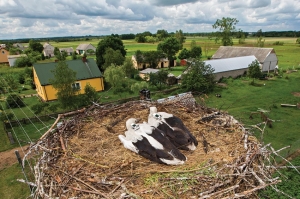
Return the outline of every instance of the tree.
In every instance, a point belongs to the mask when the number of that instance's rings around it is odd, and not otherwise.
[[[254,83],[255,78],[260,78],[262,74],[260,67],[260,65],[258,61],[256,60],[254,61],[250,64],[249,63],[248,70],[248,74],[247,72],[248,77],[253,78],[252,84],[253,83]]]
[[[197,46],[197,44],[195,40],[192,40],[190,44],[190,47],[191,49]]]
[[[136,73],[137,75],[138,71],[138,70],[134,68],[132,61],[130,58],[127,58],[122,66],[122,69],[126,77],[133,78]]]
[[[6,107],[9,108],[15,108],[24,107],[25,105],[25,104],[20,97],[21,96],[19,96],[15,94],[12,94],[8,96],[6,100]]]
[[[17,58],[14,65],[16,67],[21,67],[32,66],[33,62],[34,63],[30,56],[22,56],[18,58]]]
[[[169,37],[169,35],[167,31],[163,29],[159,30],[157,30],[156,37],[157,37],[159,41],[161,41],[168,37]]]
[[[86,96],[84,96],[86,103],[87,106],[89,103],[97,100],[97,93],[95,88],[93,87],[88,83],[87,83],[84,89],[85,93],[84,95]]]
[[[5,82],[4,83],[9,89],[13,89],[14,90],[18,88],[19,87],[19,83],[17,77],[14,76],[14,74],[9,73],[5,75],[4,78]]]
[[[105,71],[104,74],[105,81],[109,83],[113,88],[115,88],[121,85],[125,80],[125,74],[121,67],[121,66],[110,65]]]
[[[181,45],[176,38],[172,37],[169,37],[162,42],[158,44],[157,50],[161,51],[166,54],[167,57],[170,63],[169,65],[169,69],[172,65],[171,64],[175,58],[176,53],[180,50]]]
[[[202,54],[202,50],[200,46],[196,46],[192,48],[191,47],[190,53],[190,57],[193,58],[200,58]]]
[[[203,92],[207,93],[213,91],[213,90],[215,86],[215,80],[214,73],[213,75],[214,69],[210,66],[212,65],[205,65],[205,62],[195,59],[189,67],[187,71],[187,73],[182,75],[182,87],[188,90],[189,91],[196,91]]]
[[[181,44],[181,48],[180,48],[181,50],[183,46],[183,42],[184,43],[186,38],[183,33],[182,30],[177,31],[176,29],[175,37],[179,42]]]
[[[211,26],[215,29],[219,29],[220,30],[216,32],[216,37],[215,41],[217,44],[220,39],[223,46],[231,46],[233,45],[232,36],[233,34],[236,30],[235,26],[239,21],[235,18],[228,18],[230,17],[224,18],[224,16],[221,20],[219,19],[218,18],[214,25]]]
[[[45,108],[49,106],[49,104],[47,103],[40,103],[42,102],[35,104],[31,107],[31,110],[33,110],[34,114],[38,114],[45,110]]]
[[[49,81],[57,92],[56,96],[57,96],[58,100],[63,108],[72,108],[77,106],[74,102],[74,97],[77,92],[77,90],[72,87],[72,84],[74,84],[76,80],[76,72],[69,68],[66,62],[64,61],[59,61],[54,70],[52,71],[54,75],[54,79],[50,79]]]
[[[76,52],[73,52],[72,55],[72,60],[76,60],[77,58]]]
[[[144,62],[149,63],[151,69],[152,68],[156,68],[161,58],[164,58],[165,56],[162,51],[158,51],[160,50],[156,51],[147,51],[143,53],[144,58]]]
[[[178,57],[180,59],[186,59],[191,57],[190,52],[190,51],[185,48],[183,48],[179,54]]]
[[[296,43],[299,44],[300,44],[300,38],[297,38]]]
[[[160,90],[162,89],[163,85],[166,85],[168,77],[168,71],[164,70],[160,70],[156,73],[150,73],[149,78],[149,84],[150,84],[156,87]]]
[[[113,50],[113,49],[109,47],[110,48],[107,48],[104,55],[103,56],[103,57],[105,61],[102,68],[105,70],[108,67],[113,64],[116,65],[122,65],[125,59],[125,58],[120,51],[121,50]]]
[[[33,50],[34,51],[38,51],[36,52],[42,53],[42,52],[44,48],[42,44],[41,43],[31,39],[29,42],[29,48]]]
[[[120,50],[120,52],[124,58],[126,55],[126,51],[122,41],[119,37],[119,36],[111,34],[113,35],[106,37],[98,43],[98,45],[96,51],[96,58],[97,64],[100,70],[104,71],[104,68],[103,68],[105,61],[104,57],[106,49],[109,48],[110,48],[116,51],[116,50]]]
[[[256,46],[259,47],[264,47],[265,39],[261,38],[263,37],[258,37],[256,42]]]

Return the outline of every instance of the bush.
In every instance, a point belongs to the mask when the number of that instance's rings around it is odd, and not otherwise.
[[[25,104],[20,97],[21,96],[19,96],[15,94],[11,94],[13,95],[9,95],[6,100],[6,106],[7,108],[11,108],[24,107],[25,105]]]
[[[272,44],[274,45],[281,45],[281,46],[285,43],[283,42],[277,41]]]

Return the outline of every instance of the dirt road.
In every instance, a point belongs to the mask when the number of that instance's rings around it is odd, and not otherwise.
[[[20,147],[9,150],[8,151],[0,152],[0,170],[2,170],[4,168],[9,167],[14,164],[18,162],[17,157],[16,159],[15,151],[18,150],[21,157],[22,159],[24,155],[24,153],[26,153],[28,149],[28,146],[23,146],[22,148]]]

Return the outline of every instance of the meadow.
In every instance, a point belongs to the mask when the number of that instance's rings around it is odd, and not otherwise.
[[[299,149],[300,143],[300,138],[299,129],[300,125],[299,120],[300,110],[292,107],[280,107],[282,103],[291,104],[300,103],[300,98],[292,94],[295,92],[300,92],[300,56],[300,45],[296,44],[296,38],[265,38],[265,47],[274,48],[279,60],[279,69],[283,70],[298,69],[298,71],[293,73],[283,73],[283,77],[275,76],[268,80],[255,80],[256,86],[250,85],[251,79],[244,77],[237,79],[226,79],[222,82],[226,87],[218,86],[214,92],[207,95],[203,104],[225,111],[232,115],[247,127],[254,124],[260,123],[261,119],[259,114],[254,114],[252,119],[249,118],[252,113],[257,112],[258,109],[263,109],[267,111],[266,115],[273,120],[272,127],[266,127],[262,141],[265,143],[271,143],[275,150],[288,145],[292,145],[290,149],[283,151],[282,155],[286,156]],[[0,168],[0,193],[3,198],[26,198],[29,194],[28,186],[15,181],[16,178],[23,178],[20,166],[16,164],[7,168]],[[188,37],[183,47],[188,48],[192,40],[202,47],[202,59],[204,60],[213,55],[220,45],[214,43],[214,40],[206,37]],[[145,51],[150,50],[156,50],[158,43],[152,44],[143,44],[137,43],[133,40],[123,40],[123,42],[129,58],[137,50]],[[103,103],[126,97],[135,96],[128,93],[120,93],[116,95],[111,90],[99,93],[99,96]],[[85,42],[81,41],[75,42],[49,42],[55,47],[73,47],[75,49],[81,43],[91,43],[96,47],[100,40],[94,39]],[[4,151],[15,147],[19,144],[14,145],[10,145],[1,122],[0,127],[0,151]],[[256,38],[249,38],[245,39],[245,44],[238,44],[238,40],[234,38],[234,46],[255,46]],[[11,68],[0,66],[0,73],[10,73],[23,71],[22,69]],[[29,107],[38,101],[34,98],[29,98],[24,100]],[[33,139],[39,138],[40,133],[34,128],[28,125],[27,129],[37,135]],[[17,118],[24,118],[22,111],[16,109]],[[166,95],[159,93],[152,96],[155,99],[160,98]],[[173,70],[176,75],[180,74],[184,67]],[[277,41],[285,42],[282,46],[273,44]],[[262,138],[257,130],[253,133],[260,139]],[[170,94],[176,94],[182,90],[178,89]],[[222,94],[220,99],[215,96],[216,93]],[[42,125],[37,125],[38,130],[45,127]],[[14,129],[21,134],[23,129]],[[51,119],[47,125],[52,123]],[[198,101],[201,98],[196,97]]]

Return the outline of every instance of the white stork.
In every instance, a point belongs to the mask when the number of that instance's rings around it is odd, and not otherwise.
[[[183,164],[187,159],[170,141],[164,134],[163,132],[158,129],[151,126],[147,123],[143,123],[137,124],[135,118],[131,118],[126,121],[126,126],[127,130],[124,135],[119,135],[119,140],[123,143],[124,147],[150,160],[155,162],[162,163],[170,165],[178,165]]]

